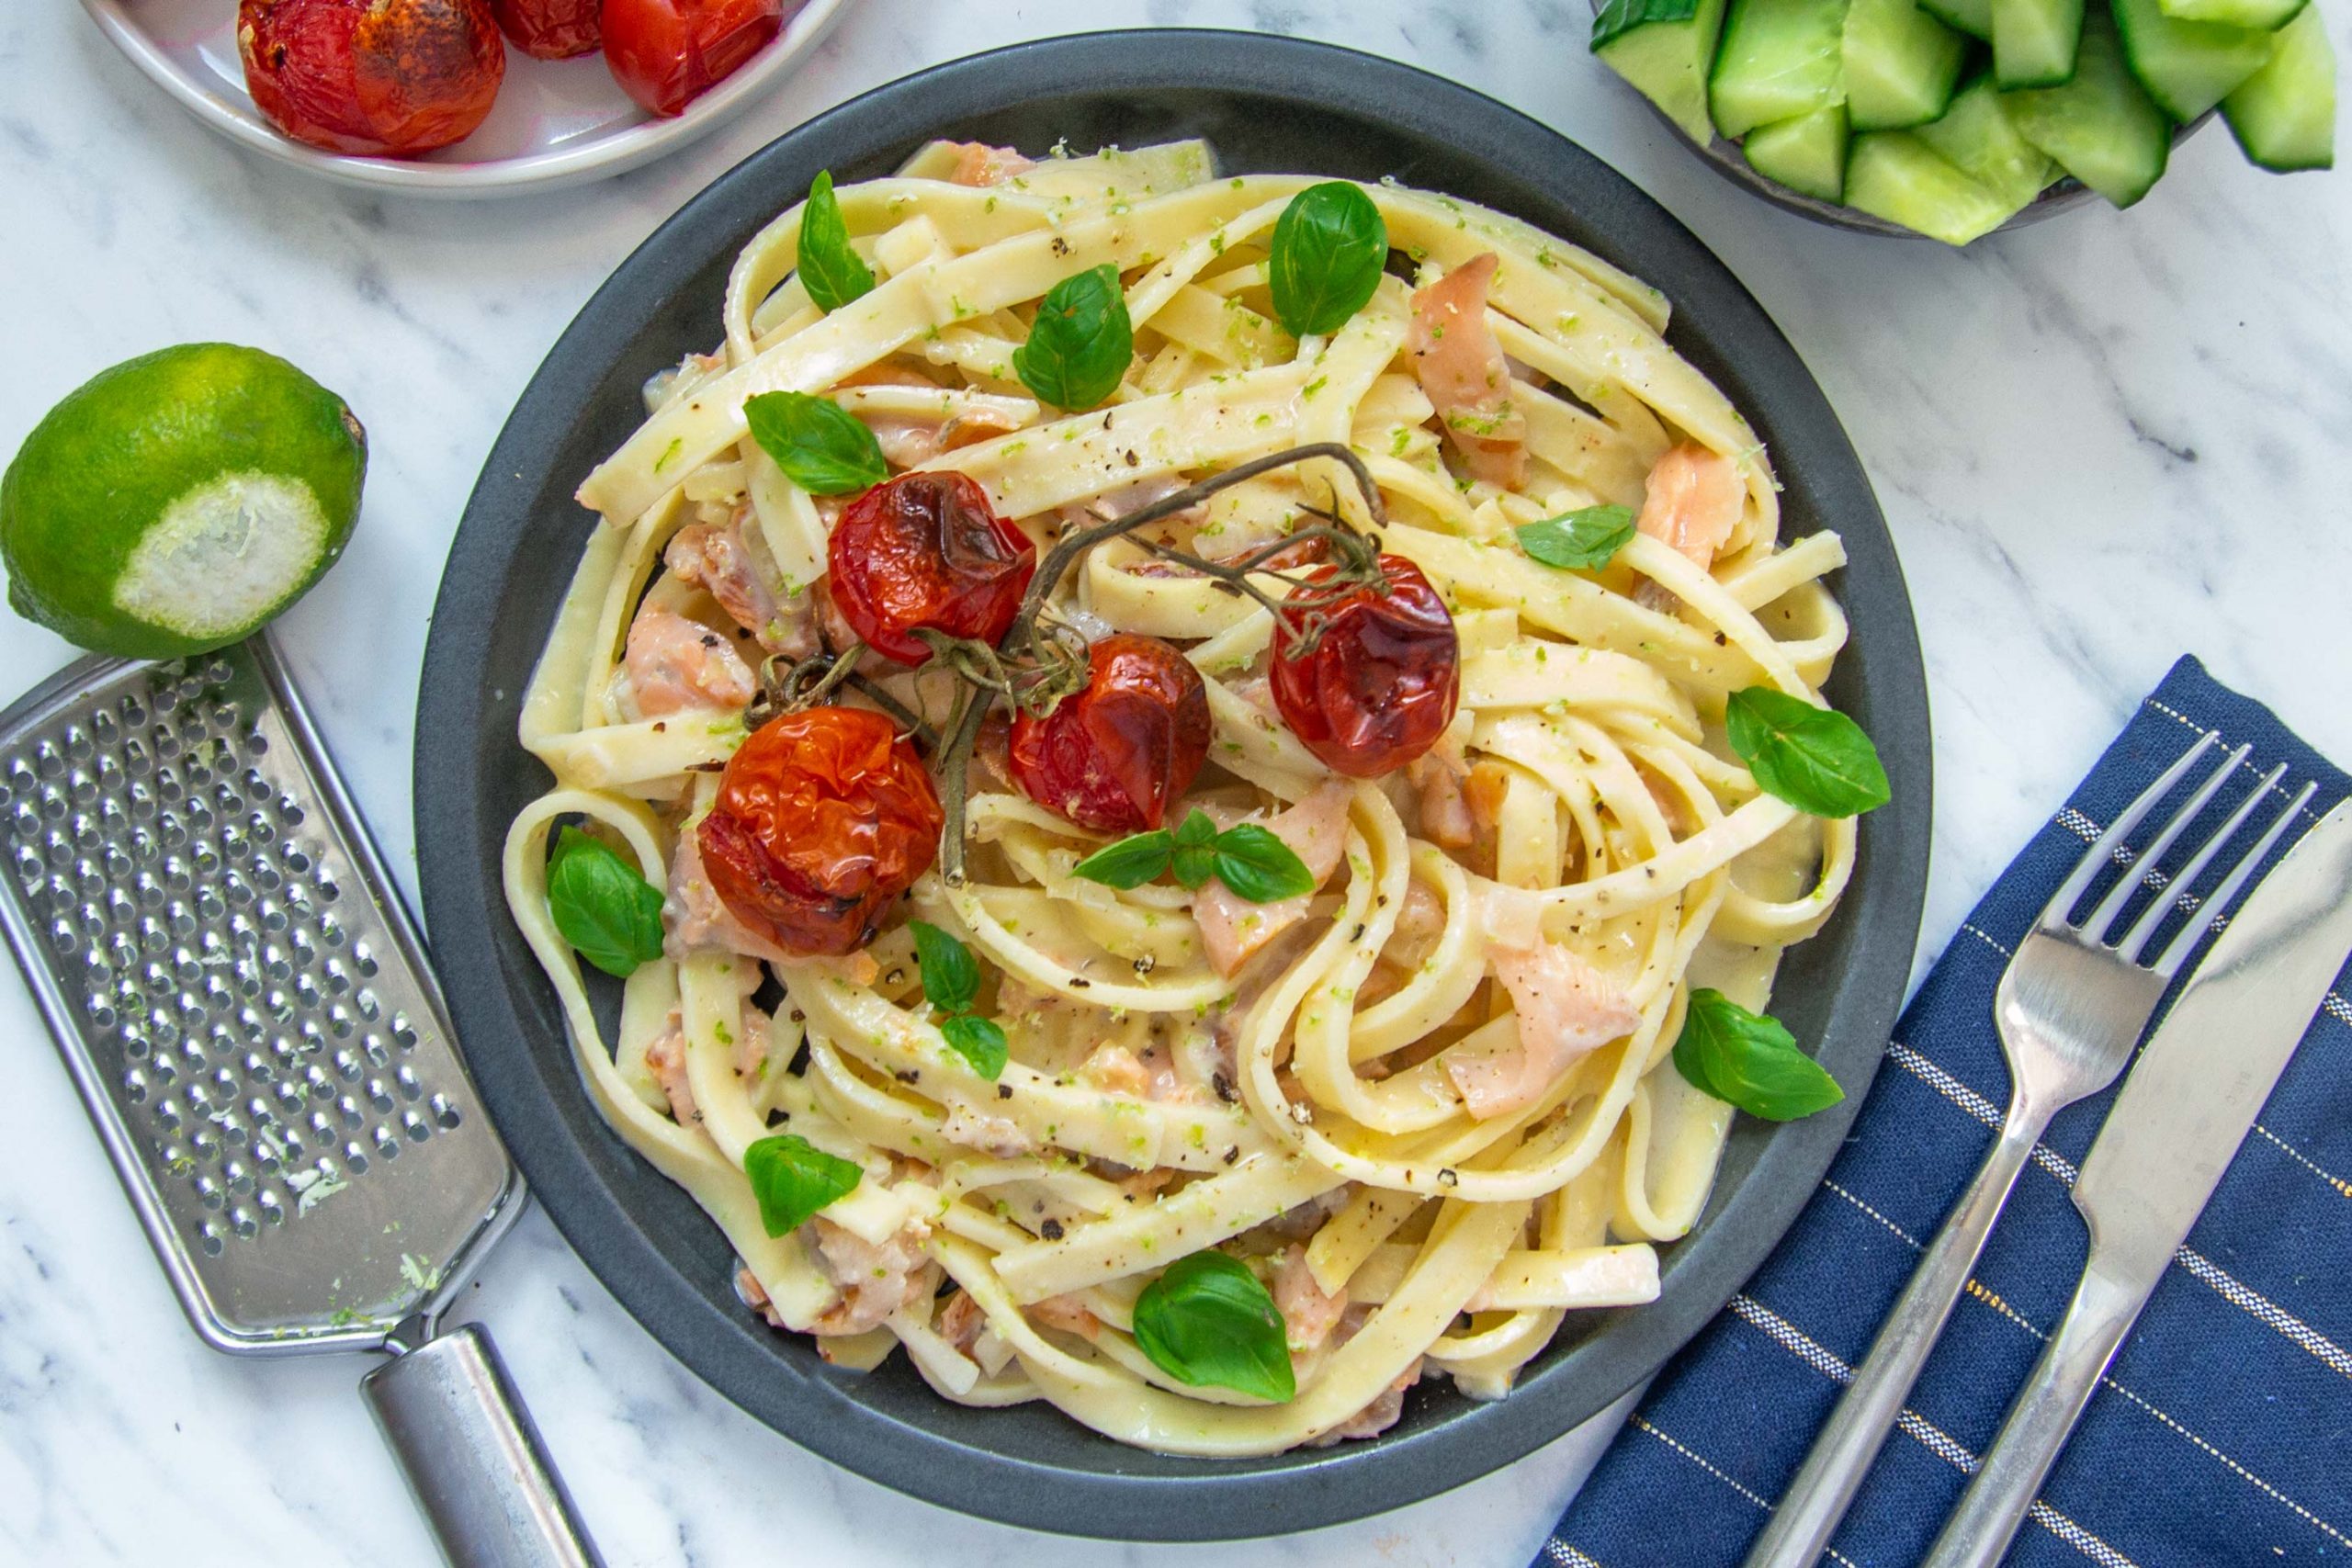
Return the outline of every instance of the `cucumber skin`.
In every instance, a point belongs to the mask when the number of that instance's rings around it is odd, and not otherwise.
[[[1741,149],[1750,166],[1766,178],[1800,194],[1833,203],[1842,199],[1846,154],[1849,142],[1846,105],[1832,105],[1793,119],[1755,129],[1744,140]]]
[[[1708,81],[1723,22],[1725,0],[1700,0],[1695,15],[1683,22],[1652,23],[1627,30],[1593,51],[1661,111],[1671,123],[1702,148],[1713,140],[1714,128],[1709,113]],[[1687,62],[1671,58],[1685,37],[1690,41]],[[1643,79],[1653,74],[1649,62],[1658,55],[1656,83]],[[1676,30],[1685,28],[1689,34],[1674,37]]]
[[[1920,0],[1921,9],[1958,31],[1987,43],[1991,42],[1993,30],[1991,0]]]
[[[1846,177],[1846,204],[1952,246],[1964,245],[1998,227],[2016,210],[1947,162],[1909,131],[1878,131],[1855,136]]]
[[[2159,0],[2159,7],[2165,16],[2175,20],[2214,23],[2273,32],[2283,28],[2311,5],[2313,0]]]
[[[2086,19],[2075,78],[2064,85],[2007,94],[2005,106],[2021,135],[2062,167],[2121,209],[2136,203],[2165,172],[2170,152],[2172,126],[2123,62],[2111,21],[2102,14]],[[2104,160],[2102,155],[2121,147],[2126,137],[2139,145],[2135,167]],[[2081,133],[2086,122],[2094,129],[2089,136]]]
[[[1841,51],[1845,0],[1730,0],[1709,81],[1708,104],[1717,133],[1736,140],[1758,126],[1805,114],[1843,99]],[[1739,74],[1745,65],[1752,65],[1757,45],[1775,45],[1785,33],[1815,47],[1803,59],[1809,83],[1807,95],[1762,110],[1731,101],[1743,91]],[[1774,79],[1786,82],[1791,73],[1780,70]],[[1804,39],[1807,32],[1819,34],[1815,39]]]
[[[2222,113],[2248,162],[2275,173],[2332,169],[2335,97],[2335,57],[2315,4],[2299,14],[2281,29],[2273,59],[2222,101]],[[2278,111],[2301,107],[2279,94],[2313,95],[2308,124],[2301,129],[2280,120]]]
[[[2111,0],[2110,8],[2127,64],[2157,106],[2178,123],[2188,123],[2207,112],[2267,62],[2272,47],[2268,34],[2211,23],[2176,21],[2162,15],[2156,0]]]
[[[2084,0],[1992,0],[1994,60],[1996,79],[2003,89],[2061,85],[2074,79],[2085,12]],[[2073,41],[2061,54],[2055,39],[2070,34]],[[2015,18],[2007,29],[2001,23],[2005,14]],[[2041,21],[2044,14],[2057,19],[2052,23]]]
[[[1944,26],[1911,0],[1850,0],[1841,39],[1849,119],[1854,130],[1904,129],[1936,119],[1950,108],[1966,51],[1966,37]],[[1857,71],[1857,62],[1869,66],[1875,48],[1891,71]],[[1908,82],[1894,79],[1916,62],[1919,74]]]

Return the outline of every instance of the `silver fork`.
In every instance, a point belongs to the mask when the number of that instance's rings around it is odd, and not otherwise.
[[[2148,953],[2161,927],[2285,773],[2278,768],[2169,878],[2158,881],[2160,863],[2250,751],[2240,747],[2196,787],[2084,920],[2071,916],[2102,867],[2125,859],[2128,837],[2198,766],[2215,744],[2209,733],[2124,810],[2084,855],[2017,951],[1996,990],[1995,1017],[2012,1085],[2008,1110],[1992,1149],[1936,1238],[1746,1561],[1747,1568],[1810,1568],[1826,1550],[1967,1280],[2017,1179],[2055,1112],[2112,1083],[2126,1064],[2159,998],[2215,918],[2226,909],[2293,817],[2283,812],[2159,953]],[[2120,939],[2107,941],[2136,890],[2146,884],[2157,894]]]

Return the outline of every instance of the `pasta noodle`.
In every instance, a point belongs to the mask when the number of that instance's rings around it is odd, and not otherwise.
[[[1815,704],[1846,626],[1822,581],[1844,558],[1827,532],[1784,544],[1770,463],[1747,420],[1664,336],[1668,302],[1600,258],[1497,212],[1395,185],[1364,186],[1396,254],[1366,303],[1329,335],[1288,336],[1268,299],[1271,233],[1306,176],[1216,177],[1204,145],[1043,160],[944,144],[836,197],[872,290],[826,311],[797,269],[803,208],[778,216],[736,262],[716,350],[649,385],[650,418],[581,487],[595,526],[524,703],[520,739],[555,782],[512,826],[503,869],[514,917],[562,1000],[579,1069],[601,1115],[712,1216],[740,1256],[747,1306],[861,1369],[899,1348],[942,1397],[989,1406],[1041,1399],[1119,1441],[1175,1453],[1234,1457],[1378,1432],[1418,1377],[1499,1398],[1571,1314],[1655,1300],[1660,1256],[1699,1216],[1734,1112],[1668,1062],[1696,988],[1761,1010],[1781,951],[1820,928],[1852,870],[1856,829],[1764,793],[1724,739],[1726,696],[1759,685]],[[1195,913],[1203,895],[1161,879],[1122,891],[1073,871],[1108,840],[975,768],[965,809],[966,874],[925,874],[864,952],[804,958],[761,951],[695,914],[690,840],[747,728],[744,671],[817,647],[835,502],[800,489],[747,429],[746,400],[774,391],[826,395],[870,428],[897,469],[959,471],[1040,546],[1240,464],[1318,442],[1351,447],[1379,490],[1376,519],[1328,457],[1249,477],[1137,536],[1096,547],[1049,591],[1048,613],[1089,641],[1121,632],[1174,640],[1205,680],[1212,743],[1184,807],[1337,837],[1338,863],[1315,894],[1249,914],[1278,931],[1228,972]],[[1384,778],[1339,776],[1277,719],[1265,692],[1274,619],[1253,597],[1161,561],[1159,546],[1226,560],[1282,540],[1308,510],[1342,512],[1424,573],[1451,607],[1460,647],[1460,705],[1433,751]],[[1136,1336],[1138,1300],[1172,1261],[1212,1247],[1245,1262],[1281,1312],[1297,1393],[1281,1403],[1171,1375]],[[548,902],[552,835],[581,823],[668,896],[668,953],[629,974],[611,1040]],[[1032,394],[1012,361],[1053,285],[1107,263],[1133,322],[1135,358],[1106,405],[1073,415]],[[1430,288],[1489,267],[1479,319],[1507,365],[1508,451],[1430,391]],[[910,916],[967,942],[1010,1058],[994,1077],[950,1045],[917,973]],[[856,1188],[782,1236],[768,1234],[745,1150],[784,1128],[858,1170]],[[1585,507],[1638,512],[1641,526],[1604,566],[1566,571],[1530,558],[1512,530]],[[900,718],[946,729],[957,683],[937,667],[872,676]],[[729,545],[762,581],[760,625],[681,551]],[[1713,485],[1713,535],[1676,507]],[[693,634],[661,666],[649,626]],[[686,683],[688,702],[654,702],[661,679]]]

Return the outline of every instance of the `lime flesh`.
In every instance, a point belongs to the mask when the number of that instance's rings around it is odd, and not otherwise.
[[[0,481],[0,556],[9,571],[9,604],[19,613],[87,649],[130,657],[164,658],[202,651],[249,636],[307,591],[340,554],[356,517],[366,466],[365,433],[344,402],[289,363],[257,350],[224,344],[190,344],[161,351],[108,369],[63,400],[30,434]]]

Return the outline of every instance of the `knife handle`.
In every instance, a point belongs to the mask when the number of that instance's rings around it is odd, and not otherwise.
[[[1922,1564],[1922,1568],[1994,1568],[2035,1504],[2041,1483],[2148,1296],[2153,1281],[2126,1283],[2104,1274],[2095,1244],[2091,1259],[2066,1314],[1959,1504]]]
[[[1929,1245],[1914,1274],[1837,1405],[1799,1472],[1785,1490],[1745,1561],[1745,1568],[1813,1568],[1826,1551],[1904,1405],[1979,1257],[2017,1179],[2051,1117],[2049,1111],[2022,1098],[2012,1108],[1979,1170]]]

